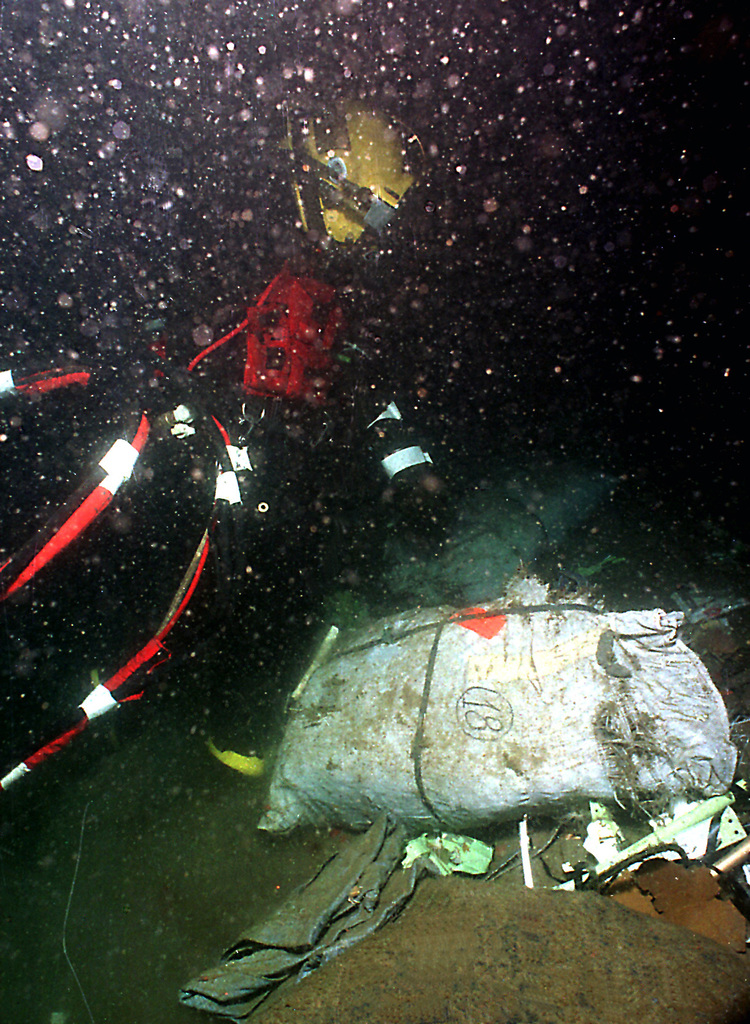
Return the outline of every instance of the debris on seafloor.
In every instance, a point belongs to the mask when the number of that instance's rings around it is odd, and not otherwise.
[[[693,584],[679,587],[670,595],[675,604],[684,614],[683,633],[689,628],[710,621],[719,621],[726,625],[726,617],[731,613],[750,606],[750,600],[743,597],[727,594],[720,594],[708,595]]]
[[[700,802],[680,800],[674,802],[672,811],[650,820],[651,830],[624,850],[621,846],[622,833],[606,805],[591,801],[590,808],[592,821],[587,830],[587,839],[583,846],[596,861],[596,874],[602,875],[624,860],[635,863],[639,854],[646,855],[660,845],[677,844],[683,855],[697,859],[707,855],[711,833],[715,830],[714,847],[717,851],[746,837],[746,833],[732,808],[738,791],[745,789],[744,783],[738,782],[735,789]]]
[[[480,875],[487,871],[493,855],[493,848],[479,840],[464,836],[443,832],[435,837],[425,833],[409,841],[406,846],[402,867],[407,868],[420,858],[431,870],[443,876],[457,872]]]
[[[308,882],[286,898],[269,917],[245,930],[217,963],[184,986],[179,999],[185,1005],[237,1021],[258,1011],[262,1018],[287,1022],[286,1007],[297,1007],[296,987],[314,977],[335,978],[328,970],[356,954],[361,942],[368,951],[377,932],[402,911],[408,920],[416,903],[418,915],[435,900],[428,875],[451,887],[459,881],[454,872],[477,875],[467,926],[497,900],[513,902],[517,919],[528,917],[537,931],[542,924],[534,901],[547,889],[545,934],[569,945],[567,957],[578,955],[580,938],[572,939],[574,928],[591,930],[588,943],[600,942],[604,920],[627,931],[630,952],[643,945],[643,961],[634,954],[629,958],[636,978],[641,963],[654,967],[653,949],[662,944],[660,972],[668,974],[673,956],[675,976],[688,949],[711,965],[726,958],[702,980],[710,986],[710,978],[735,1000],[750,999],[750,988],[733,958],[746,949],[747,919],[728,896],[732,876],[750,855],[750,843],[732,805],[744,799],[744,790],[736,785],[732,791],[699,803],[675,805],[674,814],[651,821],[653,831],[626,846],[634,822],[621,828],[610,806],[592,801],[588,829],[579,813],[570,812],[559,820],[546,842],[531,834],[524,815],[513,855],[466,835],[426,833],[408,841],[408,831],[381,815],[366,833],[351,838]],[[576,838],[578,854],[589,853],[589,865],[571,869],[563,861],[562,871],[575,880],[571,892],[550,892],[553,875],[543,855]],[[394,959],[386,954],[383,964],[376,955],[365,972],[355,972],[361,999],[372,998],[383,974],[390,970]],[[696,998],[684,978],[669,998],[677,1001],[670,1011]],[[521,898],[518,874],[499,884],[496,879],[520,863],[528,901]],[[447,934],[460,932],[461,922],[447,911],[442,926]],[[639,911],[655,923],[627,923],[627,911]],[[385,950],[403,932],[386,927]],[[328,1024],[335,1018],[317,1015],[293,1019]],[[564,1002],[563,983],[558,979],[553,997]],[[460,974],[449,983],[456,993],[466,979]],[[531,861],[538,863],[537,886],[531,877]],[[435,940],[432,930],[421,937],[427,946]],[[426,902],[420,896],[423,883],[431,893]],[[559,1015],[547,1017],[554,1024],[567,1018]],[[620,1016],[597,1018],[619,1024]],[[669,925],[661,936],[656,921]],[[372,1020],[391,1022],[392,1018],[372,1016]],[[643,1017],[649,1022],[673,1017]],[[684,1016],[691,1024],[702,1017]],[[681,864],[664,858],[677,855]],[[424,1016],[404,1017],[410,1023]]]
[[[230,750],[219,750],[210,738],[205,743],[212,756],[228,767],[245,775],[252,777],[262,776],[264,771],[264,761],[253,754],[246,755]]]
[[[407,827],[381,847],[383,820],[348,844],[349,852],[366,845],[367,871],[344,853],[283,904],[272,918],[248,929],[215,966],[184,986],[182,1004],[234,1019],[252,1012],[286,1024],[285,1012],[300,1014],[297,992],[326,991],[353,958],[356,999],[374,999],[383,974],[388,975],[403,927],[378,929],[403,909],[405,922],[432,907],[434,877],[463,872],[479,876],[467,917],[472,927],[483,907],[499,898],[533,919],[540,892],[547,901],[549,934],[568,942],[565,965],[582,949],[574,923],[598,946],[605,918],[632,937],[630,963],[635,1001],[651,990],[639,973],[657,964],[654,950],[662,948],[659,971],[672,982],[690,949],[708,965],[700,981],[718,997],[750,1004],[750,970],[745,970],[750,904],[750,842],[741,821],[747,820],[748,800],[742,783],[733,782],[736,751],[729,735],[726,709],[693,642],[708,630],[722,630],[721,603],[704,604],[692,618],[656,609],[608,614],[584,596],[561,600],[534,578],[518,577],[502,598],[483,607],[418,609],[351,631],[330,630],[288,701],[288,728],[274,771],[262,827],[274,831],[306,823],[366,828],[376,811],[391,813]],[[696,1009],[693,969],[669,989],[669,1010]],[[590,729],[593,753],[584,763],[602,770],[596,777],[574,778],[572,756]],[[498,839],[488,846],[470,834],[490,835],[521,818],[511,856]],[[706,744],[714,766],[709,781],[695,786],[695,743]],[[300,908],[311,900],[309,928],[321,937],[299,945]],[[512,776],[525,779],[525,793],[508,792],[503,767],[513,753]],[[361,953],[383,947],[384,965],[373,959],[363,972]],[[553,708],[557,717],[542,727],[528,716],[530,704],[539,716]],[[464,977],[445,974],[451,991],[465,995]],[[522,756],[532,728],[535,762]],[[459,918],[442,921],[448,934],[459,929]],[[559,978],[552,996],[568,1006]],[[316,1023],[314,994],[303,1009]],[[540,835],[540,824],[552,820],[552,835]],[[464,884],[455,877],[441,879],[446,888]],[[581,814],[581,799],[589,804],[590,820]],[[677,1018],[640,1016],[646,1022]],[[686,784],[670,785],[677,774]]]
[[[724,795],[700,802],[676,801],[672,812],[651,820],[651,832],[625,847],[623,833],[608,807],[596,802],[591,802],[591,818],[583,846],[596,863],[580,887],[593,888],[629,908],[689,929],[743,954],[746,949],[750,896],[748,869],[744,866],[750,858],[750,841],[733,807],[738,796],[744,799],[746,786],[741,781]],[[578,871],[579,884],[583,874]]]
[[[405,830],[382,813],[365,833],[353,838],[306,883],[293,892],[269,917],[248,927],[222,956],[219,962],[187,983],[180,992],[181,1004],[234,1020],[251,1014],[281,986],[298,980],[355,944],[398,914],[410,897],[426,865],[419,857],[403,870],[399,865],[406,841]]]
[[[640,911],[687,928],[697,934],[703,935],[739,953],[745,952],[748,928],[748,922],[742,913],[724,896],[723,891],[710,869],[704,865],[692,865],[688,868],[674,861],[657,859],[643,864],[635,871],[618,879],[606,894],[631,909]]]
[[[498,867],[473,880],[440,869],[457,854],[461,870],[484,867],[493,848],[463,835],[424,835],[404,847],[406,836],[381,819],[366,833],[351,840],[309,883],[288,897],[270,917],[245,931],[218,963],[182,988],[181,1003],[236,1021],[257,1013],[262,1024],[332,1024],[346,1018],[382,1024],[414,1024],[423,1019],[472,1020],[489,1005],[501,1006],[493,1020],[505,1024],[531,1016],[556,1024],[568,1024],[571,1007],[586,1007],[600,1024],[628,1024],[635,1015],[645,1024],[676,1020],[691,1024],[707,1020],[746,1021],[750,990],[744,956],[746,924],[705,865],[652,859],[627,876],[620,874],[601,891],[552,892],[548,884],[532,889],[520,887],[517,876],[497,884]],[[532,855],[535,859],[562,837],[564,819]],[[410,847],[417,856],[404,871],[397,862]],[[543,971],[545,989],[527,983]],[[379,928],[403,910],[398,925]],[[732,1015],[716,1016],[717,1008],[731,1009]]]

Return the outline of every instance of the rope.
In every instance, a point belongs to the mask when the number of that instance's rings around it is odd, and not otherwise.
[[[389,645],[423,632],[433,629],[437,625],[442,629],[445,625],[460,624],[470,621],[501,616],[532,614],[544,611],[556,612],[577,610],[599,615],[601,610],[591,605],[574,602],[563,602],[524,606],[510,606],[502,608],[490,608],[483,611],[460,612],[452,614],[448,618],[418,625],[398,632],[392,631],[387,626],[380,636],[336,653],[339,658],[383,645]]]
[[[424,682],[415,732],[411,748],[411,756],[414,766],[415,783],[421,799],[424,805],[439,824],[443,824],[439,814],[427,795],[424,786],[422,771],[422,755],[424,744],[424,725],[430,697],[430,693],[439,644],[444,628],[449,624],[449,620],[438,624],[426,666]]]

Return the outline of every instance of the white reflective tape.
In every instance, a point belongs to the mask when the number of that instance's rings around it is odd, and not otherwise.
[[[111,692],[102,684],[98,684],[79,706],[89,720],[91,720],[107,712],[113,707],[118,706],[118,702],[113,698]]]
[[[418,446],[411,446],[395,452],[383,459],[381,463],[389,478],[392,478],[400,472],[412,466],[427,463],[432,464],[431,457]]]
[[[194,435],[197,430],[189,424],[180,422],[176,424],[171,428],[170,433],[179,440],[183,440],[187,437]]]
[[[226,501],[230,504],[234,504],[241,503],[241,497],[237,477],[233,471],[219,473],[217,480],[215,496],[215,500],[219,500]]]
[[[9,392],[15,390],[15,386],[12,370],[6,370],[4,371],[0,371],[0,394]]]
[[[365,428],[368,429],[381,420],[391,419],[400,421],[402,418],[401,414],[395,402],[392,402]]]
[[[233,470],[238,471],[247,470],[245,471],[254,472],[249,457],[247,447],[240,448],[234,445],[227,445],[227,450],[229,455]]]
[[[193,421],[193,413],[188,407],[183,404],[179,404],[173,411],[173,415],[176,422],[189,423]]]
[[[98,463],[107,475],[100,485],[113,494],[118,490],[122,483],[130,477],[139,454],[138,450],[126,440],[119,438]]]
[[[191,425],[194,419],[194,415],[190,408],[183,404],[180,404],[172,410],[172,413],[167,415],[165,419],[167,423],[173,422],[170,428],[170,433],[177,438],[181,440],[193,435],[197,432]]]
[[[30,772],[30,770],[26,764],[22,762],[0,779],[0,788],[5,789],[14,782]]]

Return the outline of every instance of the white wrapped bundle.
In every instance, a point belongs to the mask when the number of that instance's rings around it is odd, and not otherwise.
[[[332,654],[312,674],[293,707],[270,783],[268,808],[259,827],[280,832],[301,823],[334,824],[363,829],[384,809],[419,831],[439,824],[458,831],[475,829],[520,813],[578,799],[663,800],[680,793],[706,797],[724,792],[732,782],[736,760],[724,704],[700,659],[676,636],[682,615],[657,609],[608,613],[584,605],[546,603],[546,587],[526,580],[526,602],[481,610],[434,609],[391,617],[357,633],[341,636]]]

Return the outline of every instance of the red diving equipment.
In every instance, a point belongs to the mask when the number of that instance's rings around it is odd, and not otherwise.
[[[317,406],[324,404],[330,387],[334,345],[337,333],[343,325],[343,316],[333,287],[310,277],[295,277],[285,269],[273,279],[239,326],[204,349],[190,363],[188,369],[193,370],[198,363],[229,340],[244,333],[246,348],[242,387],[246,393],[266,397],[280,397]]]

